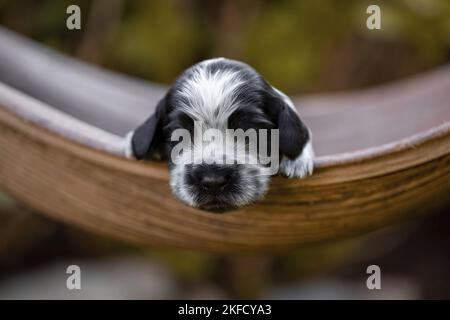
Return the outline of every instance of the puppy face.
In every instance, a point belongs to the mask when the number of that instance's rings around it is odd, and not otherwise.
[[[175,82],[166,95],[158,104],[154,114],[132,133],[131,148],[135,159],[166,159],[169,164],[171,189],[177,198],[188,205],[210,211],[224,211],[250,204],[262,198],[268,190],[271,175],[278,172],[288,177],[296,177],[300,178],[312,173],[313,165],[313,154],[309,131],[300,119],[292,103],[283,93],[272,87],[253,69],[247,65],[236,61],[221,58],[202,62],[185,71]],[[272,160],[269,164],[267,158]]]

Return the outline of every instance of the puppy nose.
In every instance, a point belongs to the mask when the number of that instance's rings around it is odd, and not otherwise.
[[[221,175],[206,175],[208,176],[204,176],[201,180],[200,183],[204,189],[214,192],[218,192],[222,190],[228,182],[228,180],[225,176]]]
[[[206,190],[210,192],[217,193],[223,190],[225,186],[229,183],[232,173],[231,169],[225,168],[212,168],[206,169],[200,168],[193,171],[192,174],[195,180]]]

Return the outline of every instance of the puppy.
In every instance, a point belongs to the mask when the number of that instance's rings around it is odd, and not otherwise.
[[[157,160],[167,160],[169,165],[171,189],[176,198],[190,206],[209,211],[222,212],[250,204],[263,198],[268,189],[271,177],[277,171],[288,178],[302,178],[312,173],[314,154],[311,141],[311,133],[301,120],[291,100],[281,92],[270,85],[252,67],[237,61],[221,58],[202,61],[186,70],[174,83],[163,98],[159,102],[153,115],[127,136],[127,155],[136,159]],[[259,135],[253,145],[246,140],[230,147],[224,147],[223,139],[200,141],[191,137],[214,128],[228,138],[230,129],[246,131],[252,129],[260,132],[277,131],[278,139],[275,144],[265,135]],[[267,163],[262,163],[261,159],[252,151],[259,150],[262,142],[266,142],[271,155],[275,155],[274,159],[280,159],[275,172],[269,171]],[[179,142],[173,134],[181,129],[192,135],[184,142],[182,151],[174,154],[175,149],[179,149]],[[250,158],[257,161],[238,161]]]

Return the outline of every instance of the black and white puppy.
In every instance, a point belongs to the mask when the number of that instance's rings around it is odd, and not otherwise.
[[[310,132],[301,120],[291,100],[281,92],[270,85],[252,68],[246,64],[233,60],[218,58],[201,62],[188,69],[179,77],[158,104],[153,115],[127,136],[127,155],[136,159],[159,160],[167,160],[169,164],[171,189],[176,198],[188,205],[210,211],[224,211],[250,204],[263,198],[268,189],[271,177],[265,170],[267,165],[259,163],[235,163],[226,161],[219,164],[213,161],[207,163],[174,161],[172,151],[176,143],[171,138],[174,130],[183,128],[195,135],[195,121],[201,121],[204,128],[212,128],[224,131],[228,129],[278,129],[279,139],[278,150],[270,150],[279,154],[279,173],[290,178],[302,178],[312,173],[314,152],[312,146]],[[222,159],[229,157],[236,159],[244,156],[250,149],[237,147],[230,155],[222,149],[213,155]],[[205,156],[197,153],[197,146],[194,142],[191,147],[194,158]]]

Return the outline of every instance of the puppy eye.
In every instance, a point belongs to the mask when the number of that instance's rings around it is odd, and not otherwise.
[[[260,115],[257,115],[254,121],[254,125],[253,127],[257,129],[272,129],[276,128],[276,126],[271,120]]]
[[[250,129],[272,129],[276,127],[274,123],[270,119],[266,117],[262,114],[257,112],[240,111],[236,111],[228,120],[228,128],[233,129],[241,129],[245,130]]]
[[[178,129],[185,129],[189,130],[193,129],[194,125],[194,120],[187,115],[181,112],[174,112],[174,113],[170,115],[170,121],[163,128],[163,132],[167,134],[170,134],[173,130]]]

